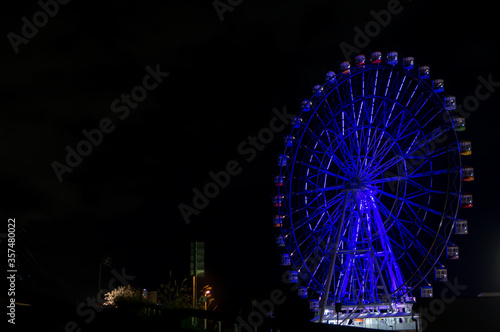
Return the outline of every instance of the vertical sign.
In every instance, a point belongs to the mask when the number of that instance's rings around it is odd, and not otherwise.
[[[191,251],[190,268],[190,272],[191,276],[202,277],[204,277],[204,257],[205,251],[204,246],[204,242],[198,242],[196,241],[191,243]]]

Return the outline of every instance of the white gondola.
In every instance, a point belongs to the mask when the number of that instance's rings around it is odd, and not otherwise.
[[[336,76],[335,72],[331,71],[328,71],[325,75],[325,80],[326,82],[333,81],[335,78],[335,74]]]
[[[451,246],[448,246],[447,249],[447,258],[450,259],[454,260],[459,259],[459,247],[455,245]]]
[[[436,268],[435,269],[435,277],[436,281],[444,282],[448,280],[447,277],[447,269],[444,267],[438,267]]]
[[[387,63],[391,65],[396,65],[398,62],[398,53],[393,51],[394,52],[389,52],[387,55]]]
[[[410,70],[414,68],[414,58],[412,57],[404,57],[403,60],[403,67],[408,70]]]
[[[456,97],[454,96],[445,96],[444,101],[445,109],[448,110],[455,110],[456,108]]]
[[[285,177],[283,176],[275,176],[273,181],[275,186],[283,186]]]
[[[350,63],[348,61],[344,61],[340,63],[340,70],[342,74],[348,74],[349,72],[350,67]]]
[[[372,52],[370,57],[371,61],[371,63],[376,64],[377,64],[381,63],[382,59],[382,53],[377,51],[376,52]]]
[[[366,57],[362,54],[358,54],[360,55],[356,55],[355,60],[355,64],[356,66],[360,66],[360,67],[364,66],[366,59]]]
[[[284,145],[287,147],[292,147],[294,143],[295,137],[290,135],[288,135],[284,137]]]
[[[456,220],[455,223],[455,234],[462,235],[468,234],[467,220]]]
[[[421,289],[421,298],[432,298],[433,296],[433,287],[429,286],[422,286]]]
[[[426,79],[430,77],[430,67],[428,66],[423,66],[419,67],[419,77],[422,79]]]
[[[299,287],[297,291],[298,291],[298,297],[301,298],[307,298],[308,294],[308,290],[307,287],[302,286],[300,287]]]
[[[462,140],[461,142],[460,140],[460,154],[463,155],[471,155],[472,153],[471,145],[471,141],[466,140]]]
[[[445,91],[444,90],[444,80],[440,79],[436,79],[432,81],[432,85],[433,91],[437,93]]]
[[[281,265],[284,266],[290,266],[291,264],[291,260],[289,255],[287,254],[282,254],[281,257]]]
[[[472,194],[468,193],[462,193],[460,196],[461,204],[462,208],[472,208],[473,206],[473,198]]]
[[[312,102],[311,102],[307,99],[306,99],[301,102],[301,109],[305,112],[311,111],[310,110],[310,108],[312,104]]]
[[[465,118],[461,117],[452,117],[453,125],[453,129],[456,131],[464,131],[465,129]]]
[[[309,302],[309,306],[310,310],[315,311],[319,309],[319,300],[310,300]]]
[[[463,166],[462,169],[462,180],[467,182],[474,181],[474,168],[469,166]]]
[[[293,128],[300,128],[303,123],[303,122],[302,118],[298,117],[295,117],[291,119],[291,124]]]
[[[282,226],[282,222],[284,217],[285,216],[277,215],[273,217],[273,223],[274,227],[280,227]]]
[[[287,160],[288,156],[283,154],[278,156],[278,166],[286,166],[287,164]]]
[[[294,271],[287,271],[287,282],[290,283],[297,283],[298,281],[298,272]]]
[[[320,85],[314,85],[312,89],[313,94],[315,94],[317,96],[322,95],[324,90],[322,86]],[[312,106],[312,103],[310,103],[310,106]]]
[[[277,195],[273,197],[273,206],[278,207],[280,207],[281,206],[283,202],[284,196],[278,195]]]

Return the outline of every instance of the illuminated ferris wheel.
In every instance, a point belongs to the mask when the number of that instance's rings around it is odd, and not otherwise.
[[[342,323],[374,328],[384,318],[403,329],[410,323],[411,308],[416,290],[420,290],[420,297],[432,297],[432,282],[447,280],[446,259],[458,259],[458,246],[454,244],[452,234],[467,234],[467,221],[458,218],[459,209],[472,207],[472,195],[462,191],[463,181],[474,180],[474,169],[462,164],[462,157],[471,154],[471,142],[460,138],[465,126],[464,119],[450,115],[456,104],[455,96],[444,95],[443,80],[430,78],[429,67],[415,65],[412,57],[405,57],[400,61],[396,52],[389,52],[384,60],[380,52],[373,52],[368,62],[363,55],[358,55],[353,66],[346,62],[340,63],[340,73],[328,72],[324,84],[313,86],[313,96],[302,102],[302,112],[293,120],[291,132],[284,139],[285,148],[278,158],[279,173],[274,180],[278,192],[272,201],[276,209],[274,225],[280,229],[276,244],[285,248],[280,264],[287,267],[289,282],[300,282],[299,296],[311,298],[311,307],[318,310],[318,321],[336,322],[336,313],[342,314]]]

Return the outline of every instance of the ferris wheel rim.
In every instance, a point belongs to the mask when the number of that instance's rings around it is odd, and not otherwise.
[[[354,74],[358,75],[365,72],[370,71],[369,67],[377,68],[378,69],[382,68],[387,69],[394,70],[394,66],[379,64],[375,65],[367,64],[366,66],[359,70],[355,68],[351,69],[348,75],[344,75],[340,73],[335,76],[336,77],[338,76],[344,79],[340,82],[336,82],[336,86],[342,83],[347,81]],[[436,92],[432,91],[432,89],[425,80],[420,79],[420,83],[425,86],[427,90],[430,90],[430,95],[435,99],[439,100],[441,99]],[[446,216],[447,204],[443,204],[443,211],[441,214],[441,220],[439,228],[441,227],[442,223]],[[327,86],[331,88],[329,94],[323,97],[323,101],[335,90],[329,85],[333,84],[328,81],[322,85],[323,87]],[[314,110],[312,109],[308,111],[310,114],[314,114],[321,105],[321,102],[317,103],[317,101],[313,103],[318,105]],[[436,240],[439,235],[439,231],[435,233],[433,244],[429,249],[427,254],[429,254],[432,249]],[[450,177],[450,173],[452,172],[450,164],[449,163],[446,171],[446,175],[449,181]],[[296,157],[297,151],[296,151],[293,157],[288,159],[294,160],[291,173],[290,174],[294,174],[293,170],[295,166],[296,160],[295,162]],[[449,183],[446,186],[447,190],[445,200],[447,203],[450,193],[450,187]],[[433,265],[422,278],[423,281],[431,271],[434,266],[439,262],[436,260]],[[287,213],[291,224],[292,220],[292,208],[290,207]],[[285,176],[289,174],[284,168],[286,172],[282,173],[284,169],[282,166],[280,169],[280,176]],[[447,246],[442,244],[441,248],[441,252],[436,256],[441,256]],[[454,138],[451,139],[458,144],[458,139],[456,134],[453,130],[449,132],[454,133]],[[293,235],[295,244],[297,241],[295,231],[290,231],[289,235]],[[413,276],[409,278],[405,278],[405,282],[400,288],[404,286],[409,283]],[[408,76],[415,78],[415,75],[412,75],[408,72],[403,70],[399,70]],[[307,123],[304,125],[307,129],[313,116],[310,116]],[[461,158],[458,158],[458,169],[462,168],[461,167]],[[451,235],[451,231],[450,231],[446,240],[446,244],[448,242]],[[409,292],[418,286],[419,283],[415,283]],[[449,158],[450,151],[448,147],[445,152]],[[439,112],[448,112],[442,106]],[[313,95],[310,100],[314,101],[317,96]],[[365,98],[377,98],[377,96],[370,96],[368,97],[362,97]],[[284,236],[286,235],[282,225],[281,229]],[[297,130],[293,129],[291,133],[300,131],[297,128]],[[349,180],[345,176],[342,180]],[[415,275],[418,271],[418,269],[412,274]],[[386,182],[389,180],[381,180],[381,182]],[[336,189],[342,189],[338,185]],[[305,262],[304,257],[301,257],[304,262]],[[301,115],[306,112],[302,111]],[[304,263],[303,266],[308,267]],[[304,135],[305,131],[301,134]],[[458,189],[458,193],[461,191]],[[296,194],[300,196],[300,193]],[[311,279],[310,283],[313,281]],[[302,140],[302,137],[299,139]]]

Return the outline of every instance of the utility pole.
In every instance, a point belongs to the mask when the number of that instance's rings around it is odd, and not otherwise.
[[[193,309],[196,309],[197,301],[197,277],[204,277],[204,252],[205,254],[204,246],[204,242],[195,241],[191,243],[190,271],[193,278]],[[192,320],[194,326],[196,322],[194,316]]]
[[[97,306],[103,305],[100,303],[101,295],[101,281],[102,269],[102,265],[104,265],[108,267],[111,267],[111,259],[109,256],[105,258],[100,258],[99,263],[99,272],[98,283],[97,302]]]
[[[102,259],[100,259],[99,262],[99,273],[98,284],[97,301],[97,305],[98,307],[102,304],[100,302],[101,285],[101,279],[102,263]]]

